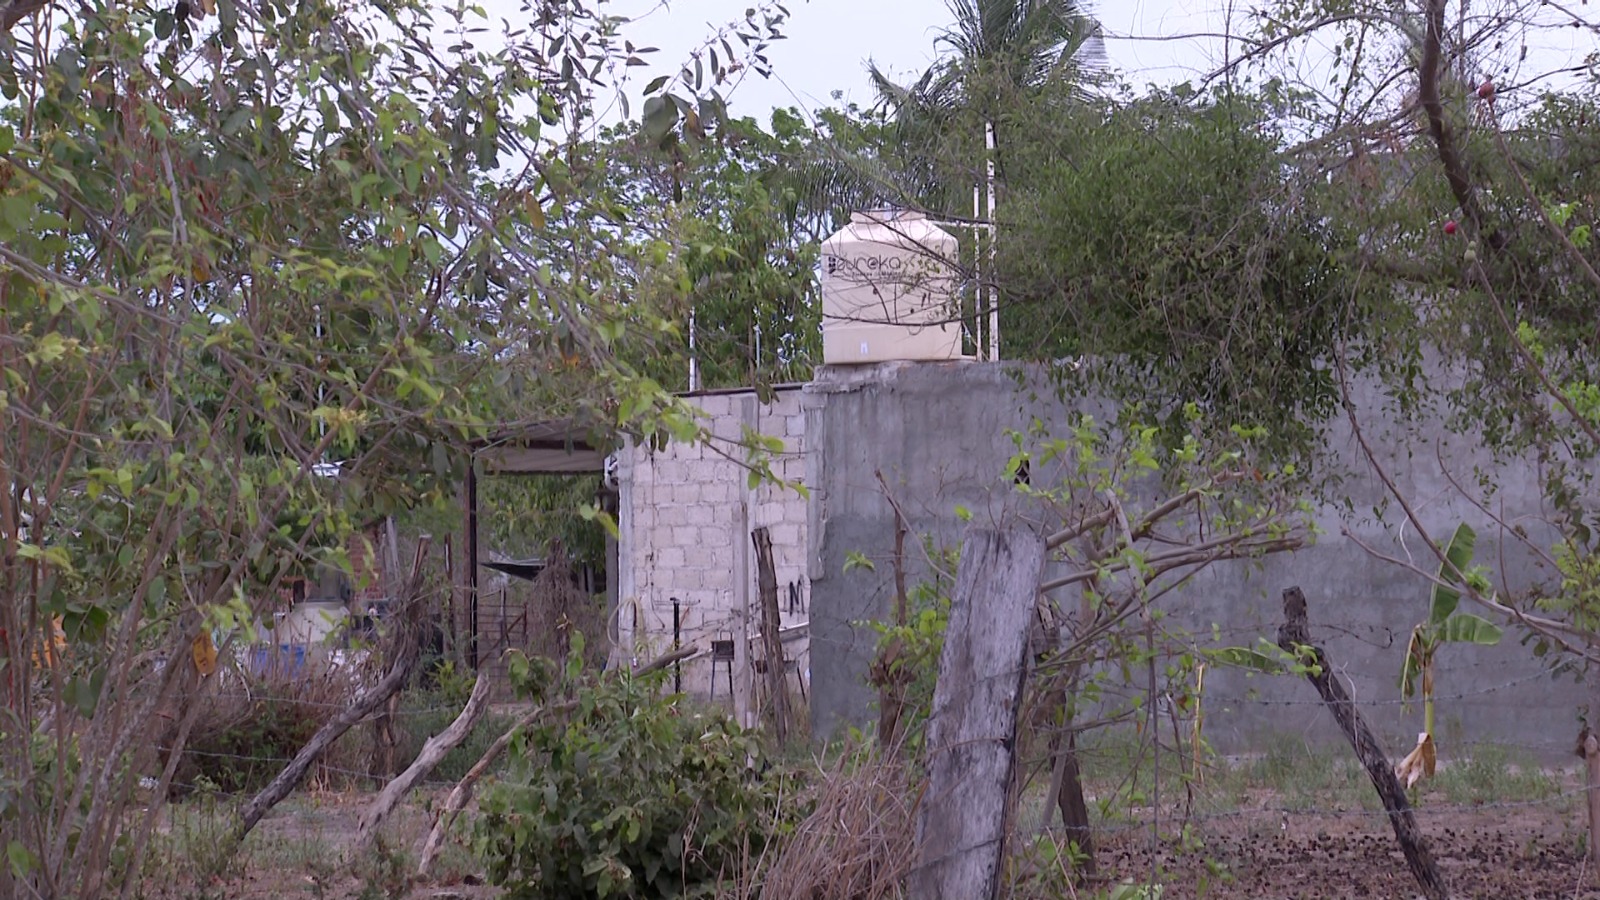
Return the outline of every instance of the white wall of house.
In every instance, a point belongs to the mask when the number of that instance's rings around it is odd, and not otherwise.
[[[673,648],[673,598],[680,600],[680,641],[707,651],[682,667],[683,691],[697,697],[729,698],[729,667],[717,662],[713,686],[712,640],[732,638],[734,645],[731,704],[743,722],[752,723],[755,674],[749,660],[752,651],[760,656],[757,572],[751,532],[766,525],[772,540],[786,659],[797,660],[798,677],[809,679],[807,551],[807,499],[793,488],[765,482],[751,489],[745,451],[738,443],[748,430],[782,440],[785,449],[770,460],[774,473],[787,484],[803,484],[806,472],[801,389],[797,386],[777,388],[767,404],[753,391],[707,392],[685,398],[702,411],[714,437],[704,444],[672,444],[660,451],[630,444],[620,452],[618,471],[618,598],[614,631],[625,660],[637,666]],[[791,604],[791,584],[799,602]],[[792,691],[797,676],[788,675]]]

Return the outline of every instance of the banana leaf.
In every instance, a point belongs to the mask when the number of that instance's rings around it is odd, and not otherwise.
[[[1465,573],[1470,565],[1475,550],[1476,532],[1463,522],[1457,528],[1444,553],[1451,565],[1441,564],[1438,577],[1441,582],[1462,584],[1461,573]],[[1432,593],[1429,623],[1435,627],[1442,625],[1455,612],[1460,600],[1460,591],[1445,584],[1435,584]]]

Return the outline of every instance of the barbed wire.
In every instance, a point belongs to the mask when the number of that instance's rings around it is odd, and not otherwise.
[[[1447,694],[1433,694],[1435,702],[1461,701],[1508,690],[1537,681],[1550,680],[1563,674],[1549,670],[1540,670],[1505,681],[1476,687]],[[1220,703],[1254,704],[1266,706],[1326,706],[1320,698],[1277,698],[1242,696],[1221,696],[1203,691],[1200,696],[1208,706]],[[1020,667],[1012,667],[974,679],[967,689],[989,680],[1012,679],[1023,673],[1049,671],[1053,664],[1027,663]],[[1293,672],[1271,673],[1258,672],[1247,667],[1213,662],[1212,671],[1226,671],[1242,673],[1260,678],[1301,678]],[[1419,704],[1420,698],[1380,697],[1356,700],[1356,706],[1398,706]],[[854,647],[862,642],[837,640],[812,634],[810,641]],[[1372,675],[1371,680],[1378,683],[1388,683],[1387,679]],[[1133,694],[1148,693],[1134,686],[1128,693]],[[1564,704],[1552,704],[1550,708],[1571,708]],[[1108,688],[1101,684],[1098,688],[1104,694]],[[1341,677],[1353,681],[1348,675],[1340,672]]]
[[[215,751],[204,751],[185,747],[181,755],[217,759],[223,759],[251,763],[272,763],[281,768],[293,761],[293,756],[261,755],[254,755]],[[313,772],[331,772],[368,780],[381,784],[386,784],[396,776],[375,774],[369,770],[356,770],[320,760],[313,765]],[[420,786],[439,787],[453,787],[458,783],[454,780],[447,780],[428,778],[419,782]],[[192,788],[211,789],[210,787],[174,782],[175,785]]]
[[[1433,700],[1437,702],[1464,701],[1512,689],[1537,681],[1546,681],[1550,679],[1550,672],[1540,672],[1511,680],[1447,694],[1434,693]],[[1310,698],[1287,698],[1283,699],[1245,696],[1222,697],[1207,692],[1202,698],[1209,707],[1218,704],[1251,704],[1263,706],[1327,706],[1323,700]],[[1357,700],[1355,705],[1362,707],[1377,706],[1415,706],[1421,703],[1421,698],[1394,697],[1390,698],[1370,698]],[[1549,704],[1549,708],[1571,709],[1571,704]]]
[[[337,701],[319,700],[289,695],[275,695],[237,692],[233,693],[211,695],[208,699],[215,702],[226,702],[277,704],[300,706],[321,709],[346,709],[351,705],[349,701]],[[466,704],[466,697],[457,703],[408,708],[403,706],[389,714],[381,709],[370,714],[364,721],[387,714],[397,717],[414,717],[437,714],[442,712],[459,713]],[[506,705],[519,705],[521,701],[507,701]]]
[[[1096,835],[1150,831],[1152,820],[1181,824],[1272,817],[1385,820],[1404,811],[1384,808],[1329,807],[1305,805],[1259,805],[1229,809],[1193,810],[1185,811],[1177,807],[1163,811],[1159,817],[1152,815],[1128,821],[1104,820],[1090,826]],[[1586,797],[1590,790],[1600,790],[1599,784],[1593,788],[1581,788],[1562,790],[1547,796],[1535,799],[1470,802],[1423,803],[1409,807],[1409,812],[1421,819],[1461,816],[1465,814],[1529,809],[1536,807],[1569,807]],[[1032,833],[1037,834],[1052,830],[1048,825],[1034,828]]]

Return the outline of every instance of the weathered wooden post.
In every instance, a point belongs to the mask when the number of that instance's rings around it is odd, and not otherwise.
[[[1448,888],[1432,856],[1426,839],[1417,823],[1408,798],[1379,742],[1363,719],[1321,648],[1311,643],[1309,635],[1307,601],[1299,586],[1283,590],[1284,622],[1278,630],[1278,646],[1305,666],[1307,677],[1318,691],[1366,770],[1384,806],[1409,868],[1425,896],[1431,900],[1445,900],[1449,895]]]
[[[753,530],[752,535],[758,570],[758,590],[761,613],[760,629],[765,659],[767,687],[773,715],[776,741],[781,745],[787,742],[790,718],[786,680],[786,663],[781,642],[778,592],[770,533],[763,525]]]
[[[956,586],[927,733],[929,784],[919,808],[916,826],[917,860],[909,876],[908,895],[923,900],[979,900],[998,896],[1008,824],[1008,796],[1015,763],[1014,753],[1019,701],[1026,669],[1027,633],[1045,557],[1043,537],[1021,528],[1004,530],[970,529],[963,542]]]

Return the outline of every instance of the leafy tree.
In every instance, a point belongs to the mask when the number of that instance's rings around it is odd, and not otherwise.
[[[1459,437],[1536,468],[1544,483],[1549,540],[1527,522],[1500,522],[1497,537],[1522,546],[1560,575],[1522,601],[1462,572],[1442,536],[1428,536],[1412,502],[1373,452],[1362,453],[1438,561],[1439,571],[1407,562],[1417,574],[1522,628],[1541,655],[1554,646],[1595,661],[1600,643],[1593,606],[1594,517],[1581,498],[1592,489],[1600,430],[1593,399],[1600,374],[1592,307],[1600,286],[1594,240],[1597,88],[1593,54],[1562,57],[1538,49],[1550,33],[1570,34],[1592,26],[1571,9],[1540,6],[1483,19],[1438,0],[1426,0],[1402,16],[1383,2],[1276,4],[1251,14],[1250,49],[1214,76],[1237,85],[1255,77],[1286,101],[1279,109],[1286,133],[1296,136],[1287,157],[1329,186],[1322,212],[1356,238],[1341,255],[1398,299],[1380,334],[1352,345],[1389,357],[1387,387],[1402,408],[1442,410]],[[1463,498],[1493,516],[1487,501],[1498,488],[1491,473],[1451,473]],[[1311,44],[1333,48],[1325,81],[1309,85],[1298,78],[1298,54]],[[1348,414],[1357,429],[1372,411],[1356,408]],[[1452,365],[1423,366],[1429,357]]]
[[[779,110],[773,114],[770,132],[750,119],[729,120],[714,136],[669,142],[664,148],[643,129],[630,126],[614,130],[590,147],[596,189],[617,197],[633,212],[631,223],[640,239],[652,242],[655,250],[636,274],[637,290],[672,317],[678,354],[652,354],[635,362],[663,384],[687,386],[689,322],[696,322],[695,353],[702,386],[717,387],[805,379],[817,360],[819,309],[813,289],[817,255],[813,219],[786,177],[788,163],[802,152],[810,131],[794,112]]]
[[[141,774],[170,778],[202,693],[213,686],[211,633],[248,634],[274,584],[321,544],[336,548],[364,514],[432,503],[450,494],[462,443],[523,416],[582,413],[600,427],[692,437],[698,429],[687,411],[626,361],[671,328],[617,276],[645,251],[614,204],[578,190],[568,158],[602,91],[642,59],[619,33],[620,21],[579,0],[528,3],[495,45],[479,42],[481,11],[406,1],[378,6],[245,0],[64,6],[28,1],[5,5],[0,38],[0,504],[0,830],[0,894],[85,898],[134,893],[157,806],[136,815],[128,805]],[[778,22],[751,15],[757,49]],[[35,765],[42,747],[67,765]],[[572,212],[555,228],[553,207]]]
[[[1197,402],[1209,421],[1266,426],[1273,438],[1262,451],[1299,458],[1304,476],[1323,423],[1337,412],[1338,388],[1328,361],[1343,342],[1361,343],[1378,317],[1390,314],[1391,294],[1363,280],[1351,261],[1357,236],[1347,224],[1327,217],[1317,182],[1286,166],[1281,134],[1265,101],[1241,95],[1194,96],[1180,92],[1094,105],[1047,95],[1014,109],[1012,122],[1040,122],[1031,140],[1014,146],[1009,201],[1000,211],[996,277],[1002,298],[1001,324],[1007,355],[1040,360],[1082,360],[1055,370],[1065,390],[1095,392],[1142,405],[1168,425],[1170,440],[1181,440],[1192,426],[1182,415],[1186,403]]]
[[[893,120],[893,137],[908,158],[906,189],[928,207],[951,212],[961,209],[961,201],[985,176],[979,162],[991,158],[1003,178],[1012,143],[1022,138],[1005,123],[1005,112],[1023,99],[1044,92],[1064,91],[1081,98],[1083,74],[1105,66],[1105,53],[1099,26],[1074,0],[951,0],[949,8],[956,21],[935,40],[949,52],[910,86],[897,85],[873,66],[870,76]]]

